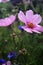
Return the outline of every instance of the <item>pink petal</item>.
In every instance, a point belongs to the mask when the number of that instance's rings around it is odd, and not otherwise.
[[[28,10],[27,12],[26,10],[26,16],[27,22],[31,22],[31,18],[33,17],[33,11],[32,10]]]
[[[11,25],[13,21],[12,22],[10,18],[5,18],[3,23],[4,23],[5,26],[7,26]]]
[[[39,24],[42,20],[41,16],[37,14],[32,17],[32,22],[35,24]]]
[[[18,17],[21,22],[26,23],[26,18],[23,12],[21,10],[18,14]]]
[[[39,32],[43,32],[43,26],[37,25],[36,30],[41,31]]]
[[[38,31],[39,30],[32,29],[33,32],[38,33],[42,33]]]
[[[32,30],[31,29],[26,27],[27,26],[22,26],[23,29],[27,32],[32,33]]]
[[[11,25],[15,20],[16,17],[12,15],[11,16],[3,19],[0,19],[0,24],[1,28],[3,25],[4,27],[7,26]]]
[[[3,3],[6,3],[8,1],[6,0],[2,0]]]
[[[3,3],[5,3],[10,0],[2,0]]]
[[[0,26],[5,26],[5,23],[4,19],[0,19]]]
[[[39,31],[43,32],[43,27],[40,27]]]
[[[12,21],[14,21],[16,18],[16,16],[12,15],[8,18]]]

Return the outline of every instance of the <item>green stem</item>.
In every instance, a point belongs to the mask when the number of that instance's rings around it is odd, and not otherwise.
[[[36,9],[34,7],[32,2],[31,1],[31,6],[35,13],[37,13]]]

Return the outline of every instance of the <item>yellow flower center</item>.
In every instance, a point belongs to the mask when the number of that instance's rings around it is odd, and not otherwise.
[[[27,24],[29,28],[33,28],[34,27],[33,23],[29,23]]]

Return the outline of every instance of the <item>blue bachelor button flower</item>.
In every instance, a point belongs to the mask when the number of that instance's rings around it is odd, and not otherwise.
[[[25,30],[21,27],[23,26],[18,26],[18,29],[22,31],[23,31]]]
[[[6,60],[2,59],[0,59],[0,63],[2,64],[6,63]]]
[[[12,53],[9,53],[7,57],[10,59],[14,56],[13,55]]]
[[[9,1],[13,4],[12,5],[16,6],[18,3],[22,2],[22,0],[11,0]]]
[[[16,56],[16,52],[12,52],[10,53],[9,53],[7,57],[10,59],[11,59]]]

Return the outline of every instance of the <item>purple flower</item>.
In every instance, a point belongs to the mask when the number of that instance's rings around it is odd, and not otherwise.
[[[0,59],[0,63],[3,64],[7,63],[6,62],[6,60],[2,59]]]
[[[25,30],[21,27],[23,26],[18,26],[18,29],[22,31],[23,31]]]
[[[30,0],[23,0],[23,2],[25,5],[30,4]]]
[[[16,52],[13,52],[9,53],[7,57],[10,59],[16,56]]]
[[[21,2],[23,1],[21,0],[10,0],[11,3],[13,3],[11,4],[15,6],[16,5]]]

